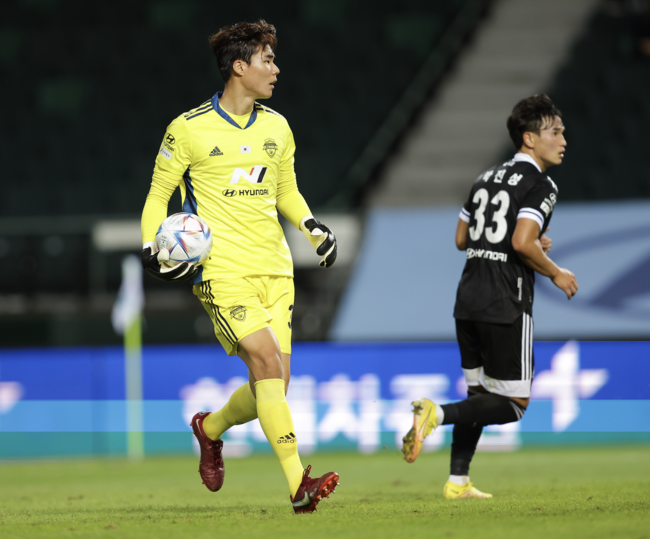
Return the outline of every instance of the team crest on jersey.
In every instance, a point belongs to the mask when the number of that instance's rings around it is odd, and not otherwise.
[[[270,138],[266,139],[263,146],[263,150],[270,156],[268,157],[273,157],[277,151],[278,147],[274,139]]]
[[[235,319],[239,321],[244,321],[246,317],[246,313],[247,311],[246,307],[242,306],[238,306],[231,308],[230,313],[230,315],[231,319]]]

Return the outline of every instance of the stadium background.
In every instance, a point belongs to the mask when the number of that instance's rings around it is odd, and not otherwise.
[[[301,235],[286,229],[296,262],[294,388],[289,395],[304,411],[305,450],[357,448],[364,453],[391,444],[408,420],[407,407],[413,390],[446,401],[462,395],[451,314],[454,291],[464,260],[451,243],[459,206],[477,172],[511,155],[504,122],[516,99],[539,92],[549,93],[564,114],[569,148],[563,165],[549,171],[561,192],[552,225],[553,257],[575,271],[582,290],[572,303],[540,280],[536,293],[537,401],[521,424],[485,434],[484,448],[513,449],[528,444],[649,441],[649,432],[650,336],[650,163],[646,157],[650,114],[650,9],[644,1],[447,0],[438,2],[302,1],[215,4],[196,0],[89,3],[70,0],[15,0],[5,3],[0,28],[0,62],[5,113],[1,143],[4,168],[0,223],[0,458],[124,453],[127,447],[123,352],[111,322],[124,256],[139,251],[138,221],[159,143],[170,119],[208,99],[222,85],[206,37],[225,24],[262,17],[277,26],[279,83],[269,105],[287,117],[296,137],[298,184],[315,214],[334,228],[342,248],[339,262],[327,271],[318,268]],[[218,408],[245,371],[219,349],[202,308],[183,284],[162,284],[145,277],[143,379],[146,452],[188,452],[193,447],[184,416],[193,408]],[[266,450],[258,428],[250,426],[229,433],[232,455]],[[27,420],[35,409],[49,411],[39,428]],[[618,422],[630,410],[643,421]],[[442,429],[431,450],[448,441]],[[169,213],[180,210],[180,199],[173,199]],[[618,421],[603,421],[604,410]]]

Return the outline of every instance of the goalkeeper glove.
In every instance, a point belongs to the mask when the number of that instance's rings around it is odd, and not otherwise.
[[[192,265],[186,262],[181,263],[173,267],[167,267],[161,263],[169,260],[169,253],[165,248],[153,254],[153,242],[148,242],[143,245],[141,253],[141,262],[144,269],[151,275],[156,278],[167,282],[174,281],[180,281],[188,279],[198,274],[199,268]]]
[[[315,219],[311,216],[307,216],[301,221],[300,228],[315,249],[318,255],[323,256],[319,264],[321,267],[329,267],[334,264],[337,256],[337,244],[335,236],[329,228]]]

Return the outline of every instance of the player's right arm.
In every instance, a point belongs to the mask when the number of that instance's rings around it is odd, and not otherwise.
[[[540,229],[539,225],[535,220],[524,218],[518,218],[512,238],[512,245],[521,260],[532,269],[545,276],[550,277],[552,281],[555,285],[566,293],[568,300],[574,296],[578,289],[577,281],[574,274],[567,269],[558,267],[546,254],[540,240]]]
[[[458,218],[458,224],[456,227],[456,248],[460,251],[464,251],[467,247],[467,233],[469,230],[469,223]]]
[[[160,147],[155,163],[150,190],[147,196],[141,219],[141,231],[143,243],[153,242],[160,224],[167,217],[168,203],[173,193],[180,183],[184,173],[191,163],[191,140],[188,133],[186,120],[182,116],[175,119],[168,127]]]
[[[470,196],[470,200],[466,201],[466,202],[461,209],[457,226],[455,237],[456,246],[458,250],[466,250],[467,246],[467,242],[470,220],[470,214],[469,210],[471,206],[471,193]]]
[[[170,269],[160,263],[166,260],[163,255],[167,252],[156,253],[154,245],[155,236],[160,225],[167,216],[168,204],[173,193],[178,186],[191,161],[191,141],[187,128],[186,121],[182,116],[172,122],[168,127],[160,147],[155,163],[150,190],[147,196],[141,219],[141,230],[143,245],[141,256],[142,265],[152,276],[166,281],[187,279],[198,271],[186,262]]]
[[[469,221],[465,221],[461,216],[458,221],[455,237],[456,246],[458,250],[466,250],[467,246],[467,239],[469,228]]]
[[[474,188],[470,192],[470,196],[461,209],[457,226],[455,237],[455,242],[457,249],[462,251],[467,249],[467,241],[470,224],[470,218],[471,214],[470,211],[472,204],[472,200],[474,193]],[[483,174],[481,174],[478,179],[482,178]]]

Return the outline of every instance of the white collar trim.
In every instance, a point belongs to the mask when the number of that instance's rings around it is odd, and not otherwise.
[[[516,162],[521,162],[523,161],[528,162],[534,165],[541,174],[542,170],[538,164],[531,156],[527,154],[522,152],[517,152],[519,153],[516,153],[513,159]]]

